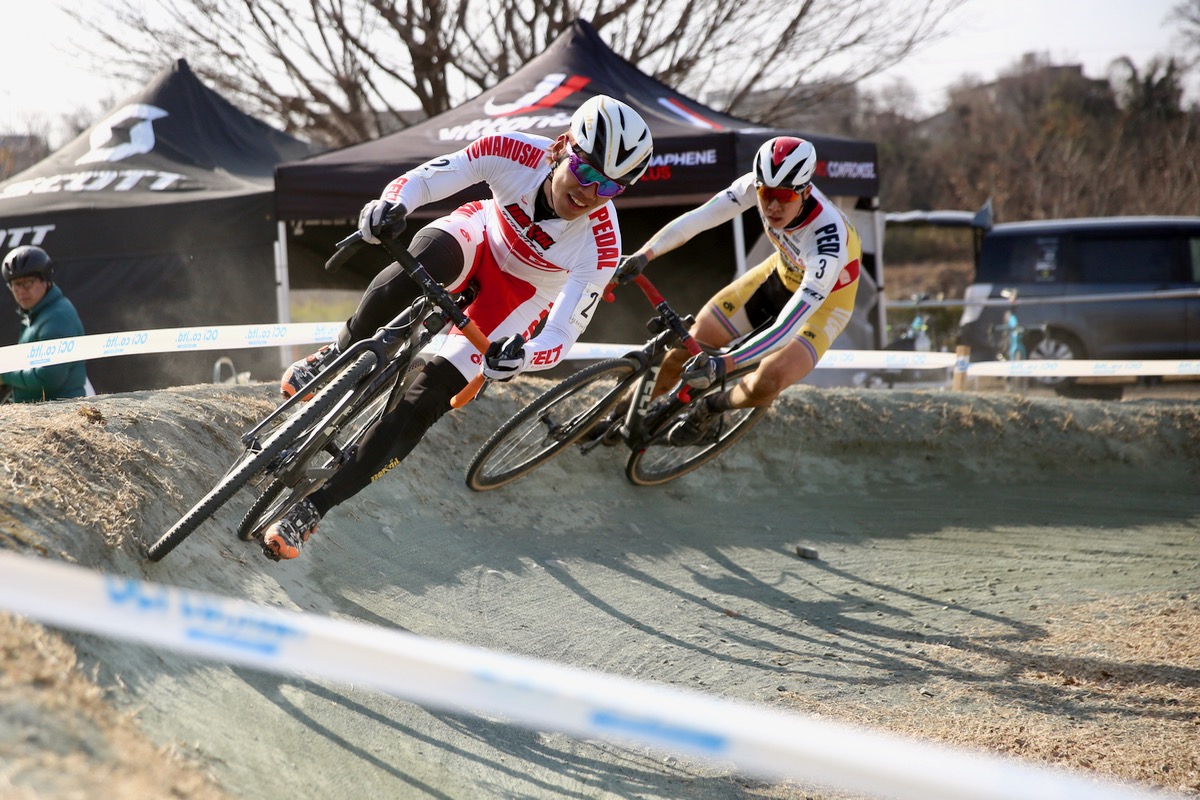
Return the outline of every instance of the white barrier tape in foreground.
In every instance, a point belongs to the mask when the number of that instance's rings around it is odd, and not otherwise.
[[[974,363],[967,368],[968,377],[1033,377],[1037,378],[1082,377],[1173,376],[1200,375],[1200,359],[1180,360],[1161,360],[1155,359],[1118,361],[1114,360],[1050,360],[1031,359],[1012,361]]]
[[[430,707],[502,716],[532,729],[559,731],[582,738],[600,738],[735,764],[739,771],[771,778],[790,778],[896,798],[934,800],[1168,800],[1163,796],[1016,761],[966,753],[672,688],[426,638],[409,633],[306,613],[252,605],[245,601],[96,573],[79,567],[0,551],[0,607],[54,625],[178,650],[221,662],[366,686]]]
[[[0,373],[56,364],[118,356],[173,352],[241,349],[325,343],[334,339],[341,330],[342,322],[303,323],[188,327],[87,335],[0,347]],[[886,351],[830,350],[817,366],[821,368],[896,369],[921,369],[949,367],[955,362],[952,354],[924,352]],[[640,344],[612,344],[579,342],[574,345],[566,358],[577,360],[596,360],[619,357],[639,348]],[[431,349],[440,341],[435,339]]]

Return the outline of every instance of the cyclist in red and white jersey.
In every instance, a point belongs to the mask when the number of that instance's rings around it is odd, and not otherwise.
[[[732,388],[707,396],[667,434],[670,443],[684,445],[703,442],[723,410],[768,406],[783,390],[806,377],[850,320],[857,290],[862,247],[858,234],[843,212],[811,183],[818,159],[812,143],[796,137],[780,136],[765,142],[756,153],[754,169],[699,207],[669,222],[636,252],[623,259],[620,274],[623,281],[641,272],[649,261],[679,247],[698,234],[756,207],[775,251],[765,260],[716,294],[699,313],[691,335],[710,348],[722,347],[741,336],[756,332],[722,357],[701,354],[684,363],[688,353],[679,348],[668,353],[657,386],[663,392],[681,377],[696,388],[707,388],[737,366],[758,363],[758,368]]]
[[[559,363],[591,321],[605,286],[615,273],[622,249],[614,198],[638,180],[650,163],[653,136],[635,109],[606,95],[590,97],[573,115],[568,130],[553,139],[519,132],[485,136],[459,151],[432,160],[396,178],[361,210],[359,230],[364,240],[374,244],[401,233],[407,213],[484,181],[492,197],[466,204],[415,233],[409,250],[437,281],[455,293],[474,280],[479,294],[466,312],[494,344],[482,355],[456,330],[418,375],[397,407],[367,432],[354,456],[333,478],[265,531],[264,544],[278,558],[296,558],[324,515],[400,463],[450,406],[450,401],[481,370],[489,378],[507,381],[521,372],[547,369]],[[417,285],[396,263],[375,276],[337,340],[287,369],[280,385],[285,397],[302,390],[328,360],[353,342],[368,338],[418,295]]]

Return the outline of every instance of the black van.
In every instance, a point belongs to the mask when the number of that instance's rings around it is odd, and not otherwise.
[[[1012,308],[1025,334],[1026,357],[1048,359],[1099,359],[1194,358],[1200,355],[1200,217],[1113,217],[1004,223],[977,232],[975,282],[966,290],[959,342],[970,346],[972,361],[994,359],[1003,349],[1006,307],[970,305],[971,301],[1017,299]],[[1088,295],[1132,294],[1171,291],[1198,296],[1071,302],[1067,300]],[[1043,302],[1058,297],[1064,302]]]

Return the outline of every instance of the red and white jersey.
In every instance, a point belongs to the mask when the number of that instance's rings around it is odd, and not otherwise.
[[[596,311],[603,289],[614,273],[622,246],[615,208],[610,201],[584,217],[568,221],[556,217],[534,222],[536,200],[553,168],[548,155],[553,139],[522,133],[509,133],[482,137],[460,151],[436,158],[396,178],[380,196],[403,204],[410,212],[482,182],[490,188],[491,199],[461,207],[457,214],[477,217],[475,223],[452,228],[462,238],[483,231],[488,255],[496,268],[529,287],[529,296],[514,298],[511,310],[521,312],[486,332],[494,338],[515,333],[529,334],[549,308],[543,331],[526,345],[526,370],[535,370],[553,367],[578,339]],[[527,329],[514,330],[523,320]]]

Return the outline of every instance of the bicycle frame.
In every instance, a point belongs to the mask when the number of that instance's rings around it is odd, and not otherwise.
[[[650,486],[662,484],[707,463],[738,440],[766,413],[766,408],[734,409],[722,413],[698,441],[686,443],[670,442],[667,433],[688,413],[697,399],[723,389],[757,367],[753,364],[731,372],[721,382],[697,391],[682,382],[655,398],[665,353],[681,344],[695,356],[706,351],[689,333],[691,318],[681,319],[644,277],[634,278],[658,314],[648,325],[653,335],[644,345],[624,355],[585,366],[538,396],[506,421],[482,444],[466,470],[466,485],[476,491],[492,490],[527,474],[572,447],[584,454],[601,445],[624,444],[630,452],[625,475],[636,485]],[[603,295],[611,301],[611,285]]]
[[[386,408],[374,406],[386,393],[399,390],[414,356],[451,322],[483,353],[491,342],[464,313],[471,298],[455,298],[436,282],[406,249],[385,241],[383,246],[421,288],[422,295],[370,339],[354,344],[327,366],[305,390],[289,398],[240,438],[245,449],[217,484],[146,551],[149,560],[159,561],[245,486],[270,481],[247,515],[257,518],[274,503],[281,492],[287,492],[285,503],[322,483],[345,461],[345,448]],[[341,241],[326,267],[330,270],[346,260],[347,254],[363,244],[357,232]],[[470,401],[483,382],[480,375],[451,402],[456,408]],[[256,528],[245,518],[238,534],[244,539],[251,538]],[[317,465],[312,462],[324,453],[331,460]],[[351,430],[349,439],[337,440],[344,428]]]
[[[690,326],[694,319],[681,317],[666,301],[654,285],[642,274],[632,279],[654,308],[658,316],[650,321],[651,332],[656,334],[638,351],[631,352],[627,356],[638,358],[642,366],[632,374],[626,385],[634,387],[631,402],[624,421],[622,436],[633,450],[650,438],[656,429],[655,422],[663,417],[659,412],[677,408],[691,401],[691,387],[682,383],[671,395],[675,401],[654,409],[656,413],[649,415],[656,399],[653,394],[665,355],[678,343],[685,347],[693,357],[705,351],[690,333]],[[585,453],[602,442],[605,436],[581,446]],[[604,298],[608,303],[613,300],[611,283],[604,293]]]

